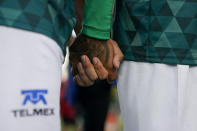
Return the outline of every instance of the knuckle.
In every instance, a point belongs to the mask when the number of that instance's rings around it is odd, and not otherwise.
[[[86,85],[88,86],[92,86],[94,83],[95,82],[90,82]]]
[[[106,78],[103,76],[101,76],[100,80],[104,80]]]
[[[79,73],[80,76],[85,76],[85,72],[82,70],[80,70]]]
[[[108,76],[108,72],[105,72],[104,74],[103,72],[100,78],[102,80],[106,79]]]
[[[92,82],[88,81],[87,81],[85,82],[84,83],[86,87],[93,85],[92,84]]]
[[[95,76],[91,79],[94,81],[98,79],[98,76]]]
[[[93,81],[89,86],[90,86],[94,85]]]
[[[98,79],[98,77],[96,76],[92,76],[90,77],[91,81],[94,81]]]
[[[104,75],[105,80],[108,76],[108,72],[107,71]]]

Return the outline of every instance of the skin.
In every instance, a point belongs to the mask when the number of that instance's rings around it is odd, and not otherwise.
[[[94,84],[95,80],[99,79],[101,80],[108,79],[108,72],[104,67],[100,60],[96,57],[93,58],[93,63],[91,63],[88,57],[84,55],[80,57],[82,62],[78,63],[77,68],[79,73],[78,74],[74,76],[74,82],[80,86],[84,86],[85,87],[90,86]],[[114,68],[119,69],[120,63],[123,59],[123,55],[120,49],[115,41],[111,40],[113,43],[113,49],[114,53],[113,64]]]

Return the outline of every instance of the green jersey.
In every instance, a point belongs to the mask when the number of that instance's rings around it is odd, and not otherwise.
[[[153,62],[171,64],[176,64],[197,65],[197,36],[196,38],[197,30],[197,0],[119,0],[117,4],[117,15],[115,25],[115,37],[125,55],[125,59],[128,60],[138,61]]]
[[[116,17],[113,30],[114,30],[114,39],[116,40],[124,54],[126,60],[146,62],[162,63],[169,64],[178,64],[193,65],[197,65],[197,0],[117,0],[116,7]],[[113,8],[113,6],[109,6],[108,2],[113,2],[110,0],[105,0],[102,6],[98,6],[97,10],[92,9],[94,13],[91,18],[92,20],[99,15],[100,10],[104,10],[104,8]],[[93,22],[102,23],[103,19],[97,19]],[[108,16],[110,12],[109,11],[104,16]],[[94,33],[90,33],[91,36],[94,37]],[[93,0],[95,4],[97,0]],[[99,37],[95,35],[95,38],[99,38]],[[88,13],[91,14],[91,12]]]
[[[8,26],[22,29],[43,34],[55,40],[59,45],[64,52],[65,52],[65,47],[64,43],[68,40],[69,40],[70,35],[75,24],[75,18],[73,2],[72,0],[0,0],[0,25]]]

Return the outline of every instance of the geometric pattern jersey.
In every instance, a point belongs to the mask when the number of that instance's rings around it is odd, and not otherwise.
[[[65,44],[69,39],[70,35],[75,24],[75,16],[73,4],[73,0],[0,0],[0,25],[3,25],[26,30],[43,34],[55,40],[63,51],[65,54]]]
[[[197,0],[117,0],[116,19],[114,25],[114,38],[118,43],[125,56],[125,60],[148,62],[158,63],[173,64],[197,65]]]

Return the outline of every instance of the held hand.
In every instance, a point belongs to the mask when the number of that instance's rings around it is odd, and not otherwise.
[[[95,80],[98,79],[102,80],[107,79],[108,79],[109,82],[111,82],[113,81],[109,81],[108,77],[109,75],[108,71],[105,68],[99,59],[96,57],[93,58],[93,65],[90,61],[88,57],[84,55],[81,58],[82,63],[79,63],[78,66],[78,72],[79,72],[74,78],[75,83],[81,86],[89,86],[93,85]],[[121,61],[123,60],[123,55],[116,42],[112,40],[111,40],[113,44],[114,57],[113,60],[113,65],[115,69],[118,69]]]
[[[78,74],[74,76],[74,80],[77,85],[84,87],[90,86],[94,84],[94,81],[98,79],[103,80],[107,78],[108,77],[108,73],[106,69],[103,66],[99,59],[95,57],[94,59],[93,57],[93,64],[92,64],[87,56],[83,55],[81,58],[81,62],[78,63],[77,68],[79,73]]]
[[[77,66],[80,61],[81,63],[81,57],[82,55],[86,55],[91,61],[92,64],[93,62],[93,58],[95,57],[99,58],[100,61],[107,71],[108,73],[108,80],[110,81],[114,81],[117,77],[116,67],[117,63],[116,62],[115,66],[113,65],[114,61],[113,62],[114,54],[114,47],[113,45],[114,41],[110,40],[101,40],[88,37],[84,35],[79,35],[72,45],[71,45],[69,49],[70,53],[70,62],[73,69],[73,72],[72,70],[73,76],[74,76],[78,74],[78,68]]]

